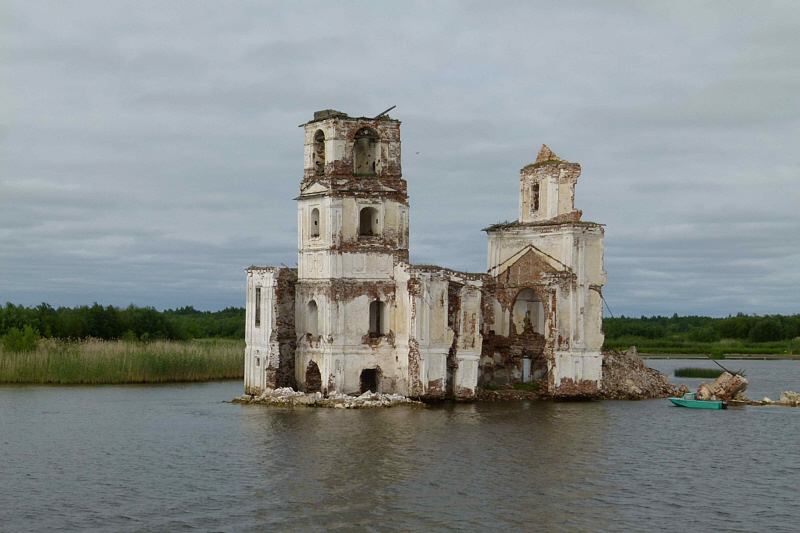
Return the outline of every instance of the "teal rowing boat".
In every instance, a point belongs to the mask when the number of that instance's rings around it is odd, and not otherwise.
[[[719,400],[696,400],[696,393],[687,393],[681,398],[676,398],[672,397],[668,398],[673,404],[677,406],[698,409],[709,409],[718,410],[727,408],[727,402]]]

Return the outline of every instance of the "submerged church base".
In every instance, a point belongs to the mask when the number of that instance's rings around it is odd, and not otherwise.
[[[549,397],[592,397],[602,388],[602,288],[607,278],[603,266],[603,230],[602,225],[581,220],[582,212],[574,208],[574,193],[581,165],[564,161],[543,145],[535,162],[519,172],[519,220],[488,226],[488,272],[466,273],[435,266],[409,263],[409,202],[400,164],[400,122],[384,115],[373,118],[356,118],[328,109],[305,125],[305,163],[298,201],[298,268],[256,267],[247,268],[247,313],[245,367],[245,393],[256,397],[283,386],[322,396],[379,393],[426,399],[473,399],[485,387],[530,384]]]

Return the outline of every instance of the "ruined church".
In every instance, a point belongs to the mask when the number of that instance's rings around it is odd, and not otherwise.
[[[298,250],[297,268],[251,267],[247,269],[245,393],[258,394],[265,389],[289,386],[305,392],[361,393],[368,390],[420,398],[474,399],[478,386],[537,381],[545,392],[555,396],[591,396],[600,389],[602,372],[602,288],[607,278],[603,266],[603,226],[581,220],[582,213],[574,207],[575,188],[581,165],[564,161],[543,145],[535,161],[520,170],[519,216],[517,221],[488,226],[488,272],[477,274],[409,263],[409,200],[401,169],[400,122],[384,114],[374,118],[355,118],[334,110],[315,112],[313,120],[305,124],[304,171],[297,200]]]

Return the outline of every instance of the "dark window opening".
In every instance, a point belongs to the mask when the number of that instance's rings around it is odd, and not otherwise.
[[[310,219],[310,237],[320,237],[320,214],[319,209],[315,208],[311,210]]]
[[[377,172],[377,167],[379,139],[377,133],[369,128],[363,128],[356,133],[354,140],[354,173],[358,175],[375,175]]]
[[[380,219],[378,209],[371,207],[364,207],[359,214],[359,236],[371,236],[380,235],[379,227]]]
[[[315,301],[311,300],[308,304],[307,322],[308,324],[308,333],[315,337],[319,335],[318,320],[318,307]]]
[[[378,392],[379,373],[378,369],[366,369],[361,372],[360,379],[360,391],[362,394],[366,392]]]
[[[376,300],[370,303],[369,314],[369,336],[375,338],[385,335],[387,331],[386,324],[388,317],[386,314],[386,303]]]
[[[464,285],[454,282],[448,282],[448,327],[455,332],[458,332],[460,326],[459,321],[459,315],[461,307],[461,291]]]
[[[313,154],[313,168],[316,175],[324,175],[324,170],[326,157],[325,152],[325,136],[323,130],[317,130],[314,137]]]
[[[539,207],[539,191],[540,185],[537,183],[533,185],[532,190],[532,194],[531,203],[533,211],[538,211]]]
[[[261,323],[261,288],[257,287],[255,290],[255,312],[254,321],[255,327],[260,327]]]

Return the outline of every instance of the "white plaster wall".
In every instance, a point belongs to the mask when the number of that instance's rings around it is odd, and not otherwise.
[[[590,351],[569,351],[567,352],[556,352],[556,366],[552,371],[556,385],[560,384],[563,379],[571,379],[577,382],[583,380],[596,381],[599,388],[602,383],[602,358],[601,354]]]
[[[443,392],[445,386],[447,375],[446,359],[449,348],[427,346],[419,348],[420,360],[420,379],[422,383],[424,394],[430,394],[434,391],[429,387],[433,383],[438,382]]]
[[[481,308],[482,296],[479,283],[469,283],[460,290],[461,306],[459,320],[459,334],[456,353],[457,367],[454,377],[454,385],[456,394],[463,394],[467,391],[474,396],[477,385],[479,361],[482,349],[483,338],[481,332],[482,314]]]
[[[277,269],[273,268],[247,269],[246,320],[245,378],[244,380],[245,390],[251,393],[265,389],[265,371],[271,360],[279,361],[279,349],[278,342],[273,337],[273,332],[276,326],[276,313],[277,301],[275,295],[275,290],[277,286]],[[259,327],[255,327],[256,288],[261,288],[261,318]]]
[[[480,356],[464,353],[457,353],[457,362],[458,366],[454,378],[454,385],[456,393],[463,395],[464,391],[468,391],[474,396],[477,387],[478,369]]]
[[[448,326],[447,316],[448,310],[447,304],[448,282],[442,274],[437,272],[415,272],[415,277],[419,283],[418,294],[414,296],[416,313],[412,321],[412,329],[411,334],[417,341],[420,359],[420,374],[419,378],[422,385],[424,395],[433,392],[429,387],[437,381],[440,388],[439,392],[443,392],[446,383],[447,373],[446,358],[453,341],[454,333]]]
[[[557,186],[558,188],[558,206],[557,213],[562,214],[571,212],[575,209],[574,202],[574,191],[577,178],[571,179],[567,178],[568,171],[565,169],[561,169]]]
[[[320,368],[324,390],[328,385],[332,375],[334,391],[349,393],[359,393],[361,370],[380,367],[382,382],[390,390],[403,394],[408,394],[408,358],[407,305],[395,305],[396,299],[384,298],[388,314],[384,323],[389,325],[389,331],[382,337],[365,341],[369,333],[369,307],[374,297],[365,294],[339,301],[328,301],[325,297],[313,296],[318,305],[320,335],[318,339],[310,340],[304,335],[307,329],[307,301],[312,298],[306,292],[309,286],[298,290],[296,320],[298,335],[296,378],[299,384],[304,381],[306,368],[312,359]]]
[[[549,226],[528,226],[513,228],[489,234],[489,272],[498,276],[514,263],[526,246],[533,244],[553,268],[559,271],[569,271],[575,275],[575,282],[566,287],[560,287],[556,292],[556,337],[569,341],[555,348],[560,355],[556,359],[556,368],[552,371],[557,385],[563,377],[575,380],[585,379],[600,382],[602,375],[602,368],[596,364],[604,339],[602,332],[602,302],[599,291],[606,281],[606,274],[603,268],[603,229],[598,225],[568,223]],[[495,331],[500,334],[508,335],[509,326],[507,314],[495,302]]]
[[[466,354],[479,355],[482,348],[483,337],[481,333],[482,315],[481,307],[482,297],[479,284],[464,286],[460,292],[461,306],[459,320],[459,336],[457,344],[458,352]]]
[[[519,253],[531,244],[546,255],[545,259],[557,270],[564,270],[564,266],[574,270],[577,258],[572,249],[575,239],[584,239],[587,243],[588,248],[595,248],[590,252],[595,262],[592,268],[602,270],[602,227],[598,225],[580,224],[560,224],[541,226],[525,226],[507,229],[501,232],[489,232],[488,270],[494,275],[498,275],[511,266]],[[598,278],[589,280],[600,285],[602,280]],[[587,272],[595,273],[591,269]]]

